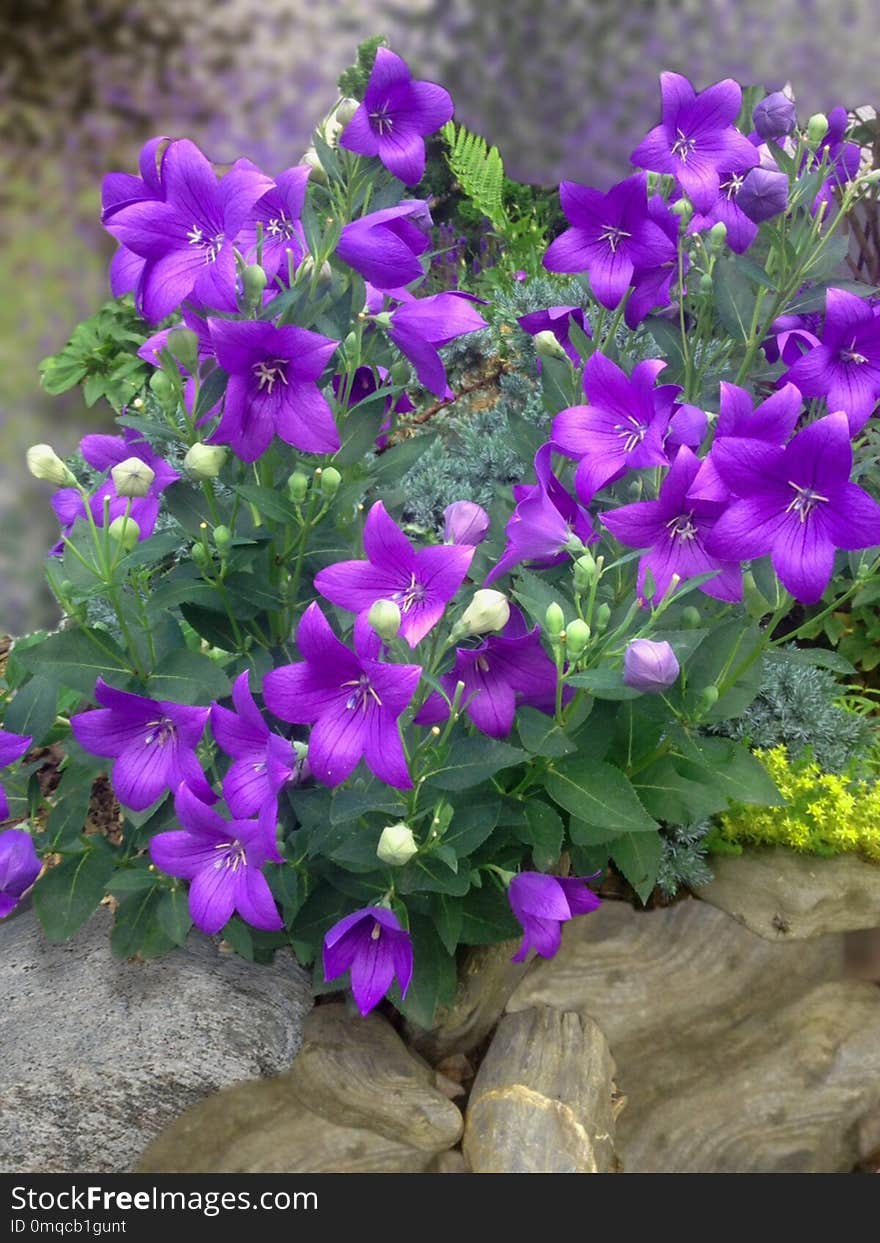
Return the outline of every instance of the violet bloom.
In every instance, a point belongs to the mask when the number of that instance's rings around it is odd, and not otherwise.
[[[816,331],[820,326],[820,317],[813,314],[807,315],[789,315],[778,317],[771,326],[771,334],[763,343],[762,347],[768,362],[774,363],[780,360],[789,367],[797,361],[804,353],[820,344]]]
[[[392,382],[389,370],[381,365],[365,366],[356,369],[348,386],[346,406],[351,411],[383,390],[391,388]],[[384,402],[385,417],[380,426],[375,445],[377,450],[384,449],[388,441],[388,434],[391,429],[394,415],[413,411],[415,407],[406,392],[402,391],[396,395],[389,392]],[[337,374],[333,377],[332,384],[334,395],[340,402],[346,390],[346,376]],[[374,408],[371,401],[370,408]]]
[[[857,435],[869,419],[880,397],[880,321],[867,301],[853,294],[832,287],[826,293],[826,311],[820,344],[798,359],[783,378],[796,385],[806,398],[825,397],[830,411],[844,411],[848,416],[851,435]]]
[[[161,135],[144,144],[139,156],[140,177],[125,173],[110,173],[105,176],[102,183],[102,222],[105,226],[121,208],[144,201],[160,201],[165,197],[162,185],[160,148],[171,140]],[[111,261],[109,274],[111,291],[116,298],[132,292],[139,303],[138,290],[146,263],[146,259],[121,245]]]
[[[681,390],[676,386],[655,387],[657,377],[667,364],[659,359],[639,362],[630,377],[602,353],[597,352],[590,357],[584,370],[583,385],[589,404],[567,408],[557,415],[552,426],[553,441],[564,454],[578,460],[575,483],[578,496],[588,505],[600,489],[632,470],[667,465],[668,461],[663,445],[675,397]]]
[[[624,315],[625,321],[631,329],[635,329],[652,310],[670,305],[670,291],[679,274],[679,220],[669,208],[662,196],[654,195],[648,200],[648,215],[650,220],[659,227],[665,239],[664,248],[655,252],[653,262],[647,267],[636,265],[632,279],[632,292],[627,302]],[[688,271],[689,261],[687,255],[682,255],[682,275]]]
[[[615,308],[630,285],[636,268],[649,268],[666,260],[669,241],[659,226],[648,217],[647,182],[645,174],[637,174],[617,184],[606,195],[595,189],[565,181],[560,184],[561,205],[571,226],[550,244],[543,261],[545,268],[553,272],[571,273],[588,272],[593,293],[599,302],[607,308]]]
[[[410,187],[421,181],[425,167],[425,136],[432,134],[452,118],[454,109],[451,97],[445,89],[431,82],[412,79],[407,63],[387,48],[379,47],[363,101],[338,139],[340,147],[367,157],[378,157],[389,172]]]
[[[484,509],[476,503],[468,501],[458,501],[448,506],[444,512],[444,542],[458,545],[477,546],[485,540],[490,526],[490,518]]]
[[[550,331],[575,367],[580,366],[582,358],[570,338],[570,328],[572,320],[587,337],[592,337],[591,328],[582,308],[577,306],[552,306],[544,310],[541,310],[519,317],[517,322],[524,331],[534,337],[541,332]],[[540,368],[541,361],[539,357],[538,362]]]
[[[737,207],[756,225],[786,211],[788,206],[789,184],[787,175],[781,171],[755,167],[747,174],[737,196]]]
[[[42,866],[30,835],[22,830],[10,829],[0,833],[0,919],[7,917],[15,908],[39,876]]]
[[[362,217],[345,226],[336,249],[336,255],[375,287],[384,291],[395,290],[422,279],[425,273],[419,258],[430,246],[429,233],[432,223],[427,201],[413,200]]]
[[[767,95],[755,106],[752,115],[753,124],[760,138],[766,140],[786,137],[794,131],[797,123],[797,115],[795,102],[781,90]]]
[[[697,94],[688,79],[677,73],[661,73],[662,122],[651,131],[629,158],[635,166],[674,176],[682,191],[692,202],[696,211],[704,213],[710,210],[719,194],[721,171],[733,167],[752,167],[758,163],[758,155],[752,143],[734,127],[742,102],[741,87],[732,79],[725,79]]]
[[[189,908],[194,923],[205,934],[214,935],[224,928],[235,912],[252,927],[268,931],[282,930],[283,924],[262,869],[267,862],[283,863],[275,841],[275,807],[273,802],[265,807],[259,819],[240,819],[226,820],[183,785],[175,795],[175,812],[184,829],[156,834],[149,842],[149,852],[153,864],[167,874],[189,881]]]
[[[396,977],[402,997],[406,996],[413,972],[413,949],[409,933],[403,930],[397,917],[391,910],[379,907],[367,907],[342,919],[329,930],[324,938],[323,961],[325,981],[329,982],[350,970],[351,989],[362,1016],[366,1016],[382,999]]]
[[[690,234],[705,233],[717,223],[723,223],[727,229],[726,241],[731,250],[738,254],[744,254],[755,240],[759,232],[758,225],[744,209],[739,197],[747,180],[755,170],[753,160],[747,163],[740,161],[735,168],[726,168],[719,171],[719,194],[706,212],[695,212],[686,230]],[[785,184],[786,202],[788,183],[787,178],[782,174]]]
[[[290,264],[297,269],[307,253],[307,245],[300,217],[303,209],[310,170],[307,166],[299,165],[283,171],[275,180],[274,187],[261,197],[254,206],[239,233],[238,246],[252,264],[257,262],[258,225],[262,226],[262,265],[270,283],[278,275],[286,282]]]
[[[511,733],[517,705],[528,705],[552,715],[555,710],[557,673],[555,665],[543,648],[538,625],[529,631],[519,610],[514,609],[502,632],[485,636],[476,647],[457,649],[453,670],[441,676],[440,681],[447,698],[436,692],[430,695],[413,721],[418,725],[433,725],[449,718],[448,700],[452,701],[458,681],[464,683],[462,702],[465,713],[479,730],[490,737],[502,739]],[[574,693],[569,688],[568,699]]]
[[[712,450],[702,462],[695,478],[688,491],[688,497],[725,503],[731,494],[715,468],[714,446],[726,437],[750,438],[781,446],[786,444],[803,412],[802,393],[792,384],[785,384],[768,398],[756,406],[751,395],[745,389],[728,382],[720,382],[720,410],[716,424]]]
[[[698,449],[706,435],[708,428],[707,413],[700,408],[688,403],[673,406],[673,412],[668,425],[665,440],[666,449],[684,444],[693,449]]]
[[[297,632],[297,645],[305,661],[271,671],[265,676],[263,694],[266,705],[279,719],[292,723],[312,725],[308,756],[313,775],[327,786],[336,787],[349,776],[362,758],[377,778],[399,790],[412,787],[397,722],[414,696],[421,674],[421,667],[379,662],[381,642],[364,617],[357,621],[354,634],[354,653],[336,638],[316,602],[302,616]]]
[[[452,399],[455,395],[448,384],[444,365],[438,350],[460,336],[487,327],[487,323],[474,308],[471,302],[479,300],[458,292],[446,292],[415,300],[405,301],[389,315],[388,334],[391,341],[413,365],[420,383],[440,399]]]
[[[435,626],[464,581],[474,553],[472,546],[446,544],[430,546],[417,551],[387,513],[382,502],[375,502],[366,520],[363,536],[364,550],[368,559],[340,562],[319,571],[314,580],[315,588],[335,605],[359,614],[366,613],[377,600],[390,600],[399,606],[402,618],[400,634],[412,648]]]
[[[624,654],[623,681],[625,685],[644,693],[659,693],[673,685],[680,673],[680,666],[673,650],[668,642],[645,639],[636,639],[628,644]]]
[[[162,320],[189,298],[207,307],[235,309],[236,277],[234,249],[239,234],[259,199],[272,187],[273,181],[243,159],[218,181],[213,168],[198,147],[188,140],[177,140],[166,149],[162,166],[163,200],[143,200],[120,207],[105,222],[106,229],[127,248],[146,260],[138,288],[138,306],[149,320]]]
[[[537,483],[533,485],[515,485],[512,490],[517,504],[505,529],[507,543],[503,554],[486,578],[486,586],[524,561],[546,568],[560,563],[566,559],[570,548],[590,544],[596,537],[589,514],[577,502],[554,474],[551,461],[554,445],[548,442],[538,450],[534,460]]]
[[[270,730],[250,691],[248,671],[244,671],[234,682],[232,696],[235,712],[213,703],[210,718],[213,736],[219,747],[234,760],[223,781],[223,795],[233,815],[242,818],[255,817],[269,800],[275,800],[282,787],[290,782],[297,782],[308,776],[308,761],[298,760],[293,744]]]
[[[341,445],[332,410],[316,383],[339,342],[295,326],[278,327],[267,321],[238,321],[211,319],[208,323],[218,364],[229,374],[221,420],[208,442],[230,445],[238,458],[251,463],[263,455],[275,436],[305,453],[334,453]]]
[[[0,769],[8,767],[20,760],[27,752],[31,748],[33,740],[32,736],[23,736],[0,729]],[[9,816],[9,804],[2,786],[0,784],[0,822],[5,821]]]
[[[814,199],[811,210],[815,215],[823,205],[827,213],[833,205],[835,188],[842,186],[857,176],[861,160],[861,151],[857,144],[845,141],[845,133],[849,126],[849,116],[845,108],[838,107],[831,110],[827,117],[829,125],[827,133],[813,156],[805,160],[804,169],[809,172],[815,171],[824,166],[827,175],[824,183]]]
[[[712,449],[718,473],[737,499],[718,521],[707,542],[710,555],[752,560],[770,554],[775,572],[787,590],[804,605],[818,602],[832,577],[835,549],[855,550],[880,545],[880,505],[850,480],[853,457],[846,414],[836,411],[799,431],[785,448],[748,439],[725,438]]]
[[[668,593],[673,575],[682,580],[716,571],[716,576],[701,584],[700,590],[711,597],[729,602],[736,602],[742,599],[742,579],[739,561],[725,551],[709,553],[707,543],[724,509],[723,503],[691,498],[689,490],[700,468],[700,462],[687,446],[681,446],[655,500],[638,502],[607,511],[600,519],[616,538],[629,547],[649,549],[640,560],[636,587],[640,598],[645,603],[645,579],[650,570],[655,590],[650,602],[657,603]]]
[[[84,749],[95,755],[113,759],[112,784],[120,803],[135,811],[143,811],[168,790],[175,791],[183,782],[204,802],[216,801],[195,753],[211,709],[154,700],[114,689],[98,678],[94,697],[102,708],[75,715],[70,722],[75,738]]]
[[[576,916],[593,912],[602,902],[586,883],[596,878],[561,877],[526,871],[514,876],[509,883],[508,898],[512,911],[523,928],[524,937],[519,950],[511,960],[515,962],[523,962],[532,948],[543,958],[553,958],[561,945],[561,924]]]

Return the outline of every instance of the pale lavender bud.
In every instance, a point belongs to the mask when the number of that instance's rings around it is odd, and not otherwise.
[[[481,543],[486,537],[490,523],[489,517],[485,510],[477,504],[469,501],[458,501],[449,506],[444,510],[445,528],[445,542],[453,544],[475,546]]]
[[[769,219],[785,211],[788,205],[789,179],[784,173],[756,167],[747,174],[736,197],[736,204],[750,220],[757,224]]]
[[[768,95],[757,104],[752,115],[753,122],[758,135],[764,140],[784,137],[792,133],[797,123],[796,107],[794,101],[781,90]]]
[[[625,685],[645,693],[658,693],[672,685],[678,677],[680,670],[679,663],[671,646],[665,641],[654,641],[647,639],[636,639],[629,644],[624,655],[624,666],[623,681]]]

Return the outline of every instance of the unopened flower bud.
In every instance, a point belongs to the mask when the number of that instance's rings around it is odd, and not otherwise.
[[[149,386],[151,391],[156,397],[163,404],[173,396],[174,392],[174,387],[168,375],[163,371],[157,370],[150,378]]]
[[[411,369],[409,365],[406,361],[400,359],[392,365],[390,372],[390,377],[392,382],[395,386],[408,384],[412,377]]]
[[[785,137],[793,132],[797,122],[796,107],[793,99],[782,91],[777,91],[766,96],[754,108],[752,118],[757,133],[764,140]]]
[[[701,707],[707,711],[713,707],[717,703],[720,694],[718,686],[712,685],[708,685],[700,690],[698,698]]]
[[[704,273],[700,276],[699,285],[699,291],[703,294],[709,294],[712,292],[714,283],[712,275],[708,273]]]
[[[541,357],[563,359],[567,357],[564,349],[551,330],[542,330],[535,335],[534,342],[536,353]]]
[[[323,470],[321,477],[321,487],[322,495],[328,500],[332,500],[336,495],[339,489],[342,479],[340,472],[335,467],[329,466]]]
[[[556,637],[564,630],[565,626],[564,612],[558,603],[554,602],[548,606],[545,615],[545,627],[549,635]]]
[[[265,270],[257,263],[246,266],[242,274],[242,285],[245,298],[248,302],[255,305],[259,303],[268,280]]]
[[[475,592],[470,603],[460,619],[461,625],[471,634],[477,635],[502,630],[509,620],[510,614],[510,605],[504,594],[496,590],[483,588]]]
[[[624,684],[645,693],[658,693],[672,685],[679,676],[680,666],[673,650],[668,642],[645,639],[635,639],[628,645],[624,655],[624,667],[623,678]]]
[[[120,497],[131,498],[143,498],[148,496],[152,485],[155,479],[155,473],[152,468],[139,458],[131,457],[113,467],[111,471],[111,476],[117,493]]]
[[[717,221],[709,231],[709,239],[710,247],[716,251],[720,251],[726,243],[727,237],[727,225],[722,221]]]
[[[232,541],[232,533],[228,527],[224,525],[220,525],[214,528],[213,537],[214,542],[219,551],[223,551],[229,548]]]
[[[324,260],[318,273],[318,284],[329,284],[332,280],[332,269],[328,261]],[[315,270],[315,265],[313,256],[309,254],[305,258],[301,266],[301,270],[306,277],[311,277]]]
[[[360,106],[357,100],[347,97],[342,99],[335,109],[335,117],[338,123],[343,126],[347,125],[351,120]]]
[[[310,180],[322,184],[327,184],[328,178],[326,173],[321,163],[316,149],[312,145],[305,153],[299,163],[306,166],[310,169]]]
[[[170,352],[190,373],[194,373],[198,367],[198,338],[195,332],[187,328],[177,328],[170,332],[167,339],[167,347]]]
[[[684,223],[688,223],[693,215],[693,206],[689,199],[685,198],[681,198],[671,205],[671,211],[676,215],[681,218]]]
[[[445,525],[444,536],[446,542],[458,545],[475,546],[481,543],[486,537],[490,523],[489,516],[483,508],[474,502],[466,501],[458,501],[447,507],[444,512]]]
[[[575,561],[573,571],[575,591],[582,594],[590,589],[596,579],[598,568],[595,560],[591,553],[586,552]]]
[[[219,475],[227,456],[227,450],[225,446],[196,443],[188,451],[184,459],[184,466],[191,476],[200,481],[204,481],[215,478]]]
[[[411,829],[402,822],[386,827],[380,837],[376,852],[379,859],[390,866],[404,866],[418,851],[418,847]]]
[[[589,625],[579,618],[575,618],[566,628],[565,632],[567,641],[566,647],[568,656],[575,661],[585,650],[591,635],[591,631]]]
[[[828,117],[821,113],[816,113],[809,118],[806,129],[807,140],[811,146],[818,146],[828,133],[829,126]]]
[[[687,606],[683,611],[681,618],[681,624],[684,629],[694,629],[700,626],[702,619],[699,610],[694,606]]]
[[[75,486],[76,482],[74,475],[48,444],[37,444],[27,449],[26,460],[28,469],[35,478],[49,482],[59,487]]]
[[[400,608],[394,601],[387,599],[379,599],[373,603],[368,614],[368,619],[371,626],[383,641],[390,642],[398,636],[402,620]]]
[[[287,483],[288,494],[291,500],[298,504],[303,502],[308,492],[309,484],[309,478],[302,470],[296,470],[289,477]]]
[[[140,537],[140,529],[138,524],[133,518],[122,515],[112,521],[107,529],[110,537],[122,545],[125,551],[130,552],[136,547]]]
[[[787,175],[781,172],[758,167],[751,170],[744,179],[736,200],[738,208],[754,223],[758,224],[784,212],[788,206],[789,184]]]

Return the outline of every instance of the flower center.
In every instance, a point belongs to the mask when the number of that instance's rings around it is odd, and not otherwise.
[[[639,422],[635,417],[630,415],[624,423],[614,425],[613,430],[623,442],[623,449],[625,453],[629,454],[641,443],[647,433],[647,427]]]
[[[157,743],[161,747],[176,738],[176,727],[174,722],[166,717],[148,723],[144,741],[147,746]]]
[[[828,503],[829,498],[820,494],[811,488],[798,485],[792,481],[788,481],[788,486],[794,490],[795,496],[787,507],[785,513],[794,512],[798,514],[800,520],[803,524],[818,503]]]
[[[216,844],[214,848],[217,852],[224,852],[219,854],[213,865],[215,869],[226,868],[235,872],[241,867],[247,867],[246,853],[244,846],[237,838],[229,842],[221,842]]]
[[[631,232],[624,230],[618,226],[606,225],[600,234],[599,240],[607,243],[612,254],[616,253],[621,241],[632,236]]]
[[[266,234],[274,239],[278,239],[289,240],[294,236],[295,228],[294,222],[287,217],[282,213],[280,216],[271,218],[267,223],[265,227]]]
[[[684,164],[696,148],[696,140],[685,135],[681,129],[677,129],[677,137],[671,148],[671,154],[678,156]]]
[[[192,228],[187,234],[187,239],[189,244],[204,251],[206,264],[211,264],[215,262],[224,241],[224,236],[221,232],[212,237],[206,236],[202,228],[194,224]]]
[[[423,603],[426,595],[426,588],[416,580],[416,574],[412,572],[409,586],[403,590],[393,594],[391,598],[394,602],[399,604],[402,613],[408,613],[413,607]]]
[[[697,535],[697,529],[692,520],[692,513],[679,515],[667,522],[666,526],[670,533],[671,540],[689,541],[695,539]]]
[[[394,123],[393,118],[389,115],[390,111],[390,101],[386,100],[379,109],[369,114],[369,119],[373,126],[380,136],[391,134]]]
[[[855,349],[855,340],[854,338],[848,350],[840,350],[840,361],[857,365],[862,365],[868,363],[868,358],[863,354]]]
[[[744,176],[739,174],[731,174],[728,180],[721,183],[720,189],[725,193],[728,199],[733,199],[743,185]]]
[[[373,928],[371,932],[371,939],[374,941],[378,941],[381,935],[381,926],[378,922],[374,922]]]
[[[348,710],[356,710],[360,707],[366,713],[371,697],[377,705],[382,707],[382,701],[370,682],[367,674],[362,674],[359,679],[355,679],[342,683],[343,687],[354,687],[344,706]]]
[[[282,360],[270,361],[261,361],[252,368],[253,373],[258,382],[258,391],[266,390],[271,396],[275,384],[280,383],[287,386],[288,382],[286,374],[286,363]]]

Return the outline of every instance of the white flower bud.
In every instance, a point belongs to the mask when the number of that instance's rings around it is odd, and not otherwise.
[[[111,469],[111,476],[117,493],[120,497],[131,498],[143,498],[148,496],[152,485],[155,479],[155,472],[143,461],[136,457],[131,457]]]
[[[37,444],[27,449],[26,460],[28,469],[32,475],[38,479],[49,482],[59,487],[72,486],[76,484],[76,480],[72,473],[49,444]]]
[[[564,349],[552,331],[548,330],[542,330],[535,335],[534,342],[536,353],[541,357],[563,359],[567,357]]]
[[[348,97],[341,100],[337,106],[335,112],[335,116],[340,125],[345,126],[350,122],[360,106],[357,100]]]
[[[377,856],[383,862],[392,866],[404,866],[418,851],[418,847],[411,829],[405,824],[401,822],[387,827],[382,831],[377,848]]]
[[[130,552],[137,546],[140,536],[140,529],[138,524],[132,517],[119,516],[110,523],[108,530],[110,537],[120,543],[126,552]]]
[[[400,608],[394,601],[387,599],[379,599],[373,603],[368,614],[368,619],[372,628],[384,641],[389,642],[396,638],[399,632],[402,620]]]
[[[196,443],[188,451],[184,459],[184,465],[186,469],[195,479],[203,481],[215,478],[219,475],[227,456],[227,450],[224,446]]]
[[[476,590],[470,603],[461,618],[461,623],[469,633],[476,635],[502,630],[509,620],[510,614],[510,605],[504,594],[493,589],[483,589]]]
[[[310,175],[311,180],[325,185],[329,179],[321,163],[317,152],[314,147],[310,147],[303,156],[300,163],[306,166],[311,170]]]

